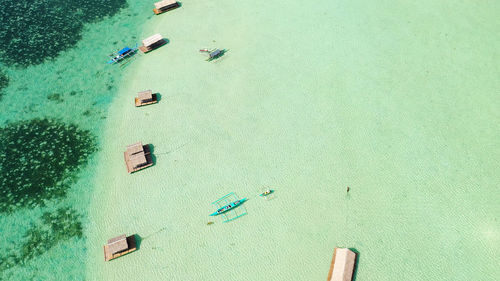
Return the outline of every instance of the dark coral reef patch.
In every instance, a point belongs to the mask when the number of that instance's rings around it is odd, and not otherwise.
[[[74,237],[79,238],[83,238],[83,229],[81,221],[81,216],[74,210],[63,206],[52,213],[48,212],[44,212],[40,219],[31,225],[31,226],[26,232],[23,239],[16,243],[11,244],[10,249],[2,251],[5,255],[0,255],[0,278],[2,272],[9,268],[19,265],[23,265],[30,260],[45,253],[59,243],[66,241]]]
[[[41,206],[48,200],[64,197],[67,191],[75,180],[77,171],[88,159],[89,155],[97,149],[95,137],[88,131],[80,129],[73,125],[50,119],[36,119],[11,123],[0,129],[0,212],[10,212],[19,208]]]
[[[0,99],[1,99],[3,94],[3,90],[7,87],[9,83],[9,79],[7,75],[0,69]]]
[[[7,65],[28,66],[42,63],[47,59],[55,58],[61,52],[75,45],[80,39],[84,24],[97,21],[107,16],[112,16],[122,8],[126,6],[126,0],[94,0],[78,1],[56,0],[19,0],[15,1],[9,0],[0,0],[0,43],[2,47],[0,51],[1,60]]]

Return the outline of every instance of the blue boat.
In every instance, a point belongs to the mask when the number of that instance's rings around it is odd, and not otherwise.
[[[213,213],[209,215],[211,216],[216,216],[224,213],[228,211],[237,207],[243,203],[248,199],[246,198],[245,198],[232,202],[231,203],[220,208],[216,211]]]
[[[135,48],[131,48],[127,46],[126,47],[122,49],[115,53],[110,54],[111,59],[106,63],[110,64],[114,64],[119,62],[127,58],[128,57],[132,56],[136,53],[138,49],[137,46]]]

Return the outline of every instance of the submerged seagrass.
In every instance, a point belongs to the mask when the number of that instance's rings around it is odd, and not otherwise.
[[[52,213],[48,212],[43,213],[41,217],[25,232],[23,240],[9,244],[11,245],[7,250],[3,249],[4,254],[0,256],[0,278],[5,270],[14,266],[26,264],[30,260],[45,253],[56,245],[73,237],[83,238],[83,230],[81,220],[81,216],[74,209],[63,207]]]
[[[86,163],[89,155],[97,150],[95,137],[88,131],[80,129],[74,125],[50,119],[35,119],[8,124],[5,128],[0,128],[0,168],[0,212],[8,212],[24,207],[34,207],[38,205],[43,205],[45,200],[63,197],[76,177],[76,172],[82,164]]]
[[[2,48],[0,52],[0,60],[9,65],[29,66],[42,63],[45,59],[53,59],[61,52],[75,45],[80,39],[84,24],[97,21],[105,17],[114,15],[122,8],[126,6],[126,0],[111,0],[107,1],[97,0],[80,1],[44,0],[36,0],[32,1],[22,0],[18,1],[0,0],[0,44]]]
[[[1,99],[3,94],[3,90],[7,87],[9,83],[9,79],[7,75],[0,69],[0,99]]]

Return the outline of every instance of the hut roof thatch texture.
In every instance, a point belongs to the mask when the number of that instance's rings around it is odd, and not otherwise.
[[[355,253],[347,248],[335,248],[335,258],[333,270],[331,279],[327,281],[351,281],[352,279],[356,258],[356,253]]]
[[[130,163],[131,163],[133,168],[136,168],[144,165],[147,164],[147,160],[143,152],[139,154],[133,155],[130,159]]]
[[[152,90],[148,90],[146,91],[142,91],[138,93],[138,96],[139,100],[143,101],[146,100],[152,100],[153,96],[152,98]]]
[[[144,151],[143,148],[142,142],[137,142],[137,143],[127,146],[127,154],[131,156],[133,155]]]
[[[108,241],[108,245],[107,243],[108,248],[112,254],[114,254],[128,249],[128,245],[125,234],[116,237],[109,240]]]
[[[142,42],[145,47],[148,47],[159,41],[163,39],[163,37],[159,34],[155,34],[143,40]]]
[[[178,1],[174,0],[165,0],[161,1],[154,3],[155,8],[157,9],[161,9],[161,8],[175,4]]]

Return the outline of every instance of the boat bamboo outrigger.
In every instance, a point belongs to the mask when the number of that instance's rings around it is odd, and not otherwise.
[[[148,90],[144,91],[138,92],[138,97],[135,97],[135,106],[138,107],[146,105],[153,104],[158,102],[157,98],[157,94],[152,93],[152,91],[151,90]]]
[[[147,53],[166,44],[168,42],[159,34],[155,34],[143,40],[142,43],[143,45],[138,48],[144,53]]]
[[[219,208],[209,216],[214,216],[221,215],[225,218],[223,222],[228,222],[238,218],[246,214],[246,210],[242,204],[247,200],[247,198],[239,199],[234,192],[232,192],[211,203]]]
[[[244,198],[230,203],[220,208],[216,211],[214,213],[210,214],[210,216],[214,216],[219,215],[228,211],[239,206],[240,204],[244,203],[247,199],[248,198]]]
[[[350,281],[352,280],[355,267],[356,259],[356,253],[347,248],[335,248],[327,280],[328,281]]]
[[[137,142],[137,143],[127,146],[127,150],[124,152],[124,156],[127,169],[128,173],[136,172],[137,171],[149,167],[153,165],[152,156],[150,150],[149,145],[144,145],[143,146],[141,142]]]
[[[157,15],[161,14],[168,11],[176,8],[180,6],[178,2],[175,0],[165,0],[158,2],[154,3],[155,9],[153,9],[154,13]]]
[[[138,51],[137,45],[133,48],[131,48],[127,46],[124,48],[116,52],[109,55],[110,56],[110,60],[106,63],[110,64],[114,64],[123,61],[123,60],[132,56]]]
[[[111,260],[134,251],[137,249],[136,246],[135,236],[133,235],[127,237],[124,233],[123,235],[108,240],[106,245],[104,245],[104,255],[105,261]]]

